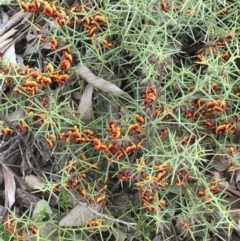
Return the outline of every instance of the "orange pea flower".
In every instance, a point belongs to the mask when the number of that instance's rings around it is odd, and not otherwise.
[[[157,177],[152,178],[156,181],[159,182],[166,176],[166,171],[165,170],[161,172],[157,175]]]
[[[108,42],[107,40],[103,40],[103,44],[102,42],[104,48],[112,48],[113,47],[112,43]]]
[[[24,71],[23,72],[24,75],[29,75],[30,71],[29,65],[26,65],[26,67]]]
[[[204,191],[200,190],[201,191],[198,191],[199,196],[203,197],[206,196],[207,190],[205,189]]]
[[[131,154],[133,152],[137,149],[137,147],[134,143],[133,145],[129,146],[126,148],[126,152],[127,154]]]
[[[52,63],[49,63],[45,66],[44,71],[47,73],[51,72],[49,73],[54,72],[54,67]]]
[[[7,127],[4,127],[1,131],[2,136],[3,135],[6,135],[11,133],[14,132],[11,128]]]
[[[236,170],[234,165],[232,165],[228,167],[227,172],[234,172],[232,171]]]
[[[154,208],[145,202],[144,201],[143,205],[148,212],[154,212]]]
[[[167,8],[167,2],[166,4],[165,0],[162,0],[161,2],[161,6],[162,10],[166,10]]]
[[[18,128],[19,132],[23,132],[27,127],[26,123],[22,121],[20,121],[18,125]]]
[[[189,229],[190,227],[187,223],[182,220],[178,223],[185,229]]]
[[[212,193],[214,193],[218,192],[219,188],[218,189],[218,184],[216,183],[212,185],[211,185],[209,189]]]
[[[64,58],[70,62],[71,63],[73,59],[72,55],[69,53],[65,51],[64,54]]]
[[[86,192],[83,188],[79,188],[77,191],[80,196],[82,197],[86,197]]]
[[[136,132],[142,134],[140,133],[144,133],[143,132],[141,128],[139,123],[135,123],[135,124],[130,125],[128,129],[130,130],[128,131],[132,131],[130,132],[135,133]]]
[[[94,36],[97,31],[97,27],[95,26],[93,27],[91,27],[87,32],[87,34],[90,38],[91,36],[92,38],[93,34]]]
[[[35,81],[30,80],[26,80],[25,84],[23,86],[29,87],[33,87],[34,88],[38,86],[38,83]]]
[[[204,56],[202,54],[198,54],[196,57],[196,61],[199,62],[204,62],[205,60]]]
[[[97,15],[92,18],[97,22],[106,22],[106,17],[105,16]]]
[[[144,117],[140,116],[141,115],[136,114],[136,121],[140,123],[140,124],[144,124],[145,120],[144,121]]]
[[[44,6],[42,13],[43,14],[49,17],[53,15],[54,11],[52,7],[51,7],[47,1],[46,3],[45,1]]]
[[[228,60],[231,56],[229,52],[227,51],[226,53],[222,54],[222,58],[225,60]]]
[[[58,45],[58,43],[56,39],[54,38],[53,37],[50,41],[50,45],[52,49],[52,50],[56,50]]]
[[[31,225],[29,226],[28,227],[28,228],[32,233],[36,235],[38,233],[39,229],[36,227],[32,225]]]
[[[106,196],[102,196],[102,197],[97,198],[96,203],[99,204],[106,200]]]
[[[45,138],[47,144],[49,148],[52,148],[53,146],[53,141],[57,140],[56,139],[54,135],[53,134],[47,133],[46,137]]]
[[[60,69],[63,71],[66,71],[70,68],[71,64],[69,60],[65,59],[61,61]]]
[[[108,147],[107,146],[102,144],[100,140],[96,138],[94,138],[94,146],[95,150],[100,151],[104,151],[108,150]]]
[[[162,163],[164,164],[161,164],[157,166],[154,167],[158,170],[162,170],[167,169],[171,166],[167,163]]]

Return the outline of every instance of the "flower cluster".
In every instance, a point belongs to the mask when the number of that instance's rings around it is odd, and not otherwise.
[[[213,193],[214,194],[218,192],[219,188],[217,182],[214,182],[210,185],[211,186],[203,190],[198,191],[198,195],[203,198],[204,201],[208,203],[211,203],[211,198],[209,196],[209,192]]]
[[[49,63],[44,67],[45,73],[41,73],[39,69],[35,70],[29,68],[29,66],[27,66],[23,71],[21,68],[17,67],[17,71],[19,72],[20,76],[19,76],[22,80],[19,86],[15,88],[14,89],[15,92],[19,94],[25,93],[31,96],[34,96],[38,93],[42,93],[41,91],[47,90],[48,85],[49,87],[52,82],[56,82],[60,85],[62,85],[68,80],[69,76],[66,72],[70,69],[71,62],[64,57],[60,65],[60,71],[59,69],[57,74],[53,74],[54,70],[53,64]]]
[[[27,239],[28,238],[28,234],[25,232],[20,232],[20,230],[16,227],[16,223],[14,219],[10,216],[8,215],[6,218],[5,226],[6,230],[10,233],[16,238],[19,240],[23,239]],[[33,234],[37,234],[39,232],[38,228],[33,225],[29,225],[28,228],[28,230],[32,232]]]
[[[88,221],[86,224],[87,227],[94,227],[99,226],[105,222],[107,220],[105,219],[96,219],[94,220]]]
[[[53,187],[53,192],[57,193],[65,189],[68,189],[69,191],[76,190],[76,191],[81,198],[83,200],[88,203],[95,203],[99,204],[107,200],[106,194],[105,196],[107,189],[107,184],[98,179],[98,181],[97,185],[93,184],[91,186],[91,182],[88,178],[88,174],[89,176],[92,169],[94,173],[94,170],[98,168],[98,163],[89,163],[89,165],[84,166],[79,162],[73,160],[69,160],[67,163],[66,167],[63,171],[67,179],[62,185],[56,186]],[[81,157],[84,159],[87,157],[83,156]]]
[[[64,143],[69,144],[71,140],[72,141],[75,143],[84,143],[89,142],[95,138],[94,132],[88,129],[84,130],[81,133],[77,126],[73,126],[75,127],[73,129],[66,132],[62,132],[60,135],[60,139],[66,140],[64,141],[66,142]]]
[[[87,7],[91,4],[88,2],[82,5],[75,3],[69,7],[63,7],[57,4],[56,1],[49,1],[45,0],[42,2],[35,0],[31,2],[26,3],[22,0],[21,0],[20,4],[24,11],[33,13],[40,14],[55,21],[61,26],[66,26],[71,27],[76,24],[82,26],[84,32],[86,32],[87,36],[92,38],[92,43],[94,44],[96,42],[93,38],[97,33],[107,28],[106,17],[100,14],[100,10],[93,11]],[[41,40],[42,43],[46,43],[47,41],[46,37],[43,37],[41,33],[41,25],[37,23],[36,29],[37,27],[36,34]],[[57,47],[57,41],[55,38],[51,38],[50,41],[51,48],[55,51]],[[102,44],[103,48],[111,48],[112,44],[108,40],[104,39],[101,44]],[[66,13],[71,12],[71,17]]]

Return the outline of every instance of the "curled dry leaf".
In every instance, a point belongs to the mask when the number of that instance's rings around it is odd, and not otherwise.
[[[3,163],[2,166],[3,173],[5,186],[5,207],[9,207],[9,208],[14,204],[15,200],[16,183],[15,182],[14,175],[7,166]]]
[[[34,190],[37,189],[44,189],[46,185],[46,183],[42,180],[36,176],[29,174],[31,175],[27,175],[25,178],[25,181],[28,186],[32,189]]]
[[[87,85],[81,97],[78,109],[78,111],[81,115],[81,120],[87,124],[93,121],[93,111],[92,100],[93,86],[91,84],[87,84]]]
[[[89,68],[84,65],[78,64],[77,66],[73,68],[77,74],[78,74],[90,84],[99,89],[105,92],[110,93],[117,96],[122,96],[129,99],[132,99],[132,97],[118,87],[116,85],[109,82],[102,78],[97,76],[90,71]]]
[[[84,205],[80,203],[72,209],[69,214],[67,214],[64,218],[63,217],[59,223],[59,226],[82,226],[86,224],[86,222],[88,222],[96,218],[97,216],[96,212],[99,212],[100,208],[101,208],[102,204],[96,204]],[[94,212],[92,210],[96,211]]]

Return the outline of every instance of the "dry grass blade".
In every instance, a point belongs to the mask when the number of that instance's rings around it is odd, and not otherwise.
[[[90,84],[99,89],[105,92],[110,93],[117,96],[122,96],[129,99],[133,99],[132,98],[130,95],[123,91],[115,85],[109,82],[104,79],[93,74],[89,69],[89,68],[84,65],[78,64],[74,69],[77,74],[78,74]]]

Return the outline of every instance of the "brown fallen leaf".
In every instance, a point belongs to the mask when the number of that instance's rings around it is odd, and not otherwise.
[[[105,92],[110,93],[117,96],[122,96],[129,99],[133,99],[132,98],[130,95],[123,91],[118,87],[114,84],[111,83],[100,77],[99,77],[92,73],[90,69],[84,65],[78,64],[77,66],[73,68],[76,73],[78,74],[90,84],[99,89]]]

